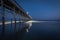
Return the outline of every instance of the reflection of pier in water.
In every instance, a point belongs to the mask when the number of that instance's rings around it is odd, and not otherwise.
[[[0,26],[1,27],[0,30],[1,30],[2,38],[4,39],[3,37],[4,37],[6,29],[7,30],[6,28],[9,27],[9,29],[8,30],[10,30],[10,33],[9,34],[11,33],[12,28],[14,33],[16,33],[16,29],[18,27],[18,32],[17,33],[18,36],[20,33],[22,33],[23,30],[25,30],[27,27],[25,27],[25,24],[23,22],[18,22],[18,21],[24,21],[25,22],[32,19],[31,18],[30,15],[27,14],[27,12],[22,7],[18,5],[18,3],[15,0],[0,0],[0,15],[1,17],[0,17]],[[8,23],[5,22],[9,21]],[[4,25],[7,24],[8,26]],[[18,23],[18,26],[17,26],[17,23]],[[11,27],[14,27],[14,28]],[[6,35],[7,36],[8,34]],[[9,24],[10,23],[10,24]],[[14,26],[13,25],[14,25]],[[24,25],[24,26],[23,26]],[[22,27],[22,28],[21,28]]]

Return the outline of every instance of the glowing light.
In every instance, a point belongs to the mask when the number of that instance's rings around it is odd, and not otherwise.
[[[28,29],[30,29],[32,25],[32,23],[36,23],[45,22],[43,21],[39,21],[31,20],[26,22],[24,22],[30,26],[28,27],[30,28],[26,29],[26,32],[30,32],[29,31]]]
[[[3,24],[7,25],[5,24],[11,24],[11,21],[8,21]],[[16,23],[23,22],[25,21],[16,21]],[[15,21],[12,21],[12,23],[15,23]],[[0,22],[0,25],[2,25],[2,22]]]
[[[16,23],[23,22],[25,22],[25,24],[29,25],[28,26],[28,28],[27,27],[26,32],[29,32],[29,30],[27,30],[31,28],[32,24],[32,23],[36,23],[47,22],[45,21],[41,21],[29,20],[31,21],[26,21],[28,22],[22,21],[16,21]],[[7,25],[5,24],[11,24],[11,21],[8,21],[3,24]],[[15,21],[12,21],[12,23],[15,23]],[[0,25],[2,25],[2,22],[0,22]]]
[[[27,23],[35,23],[46,22],[44,21],[37,21],[31,20],[26,22]]]
[[[28,15],[28,12],[27,13]]]
[[[27,32],[29,32],[27,28],[26,31]]]

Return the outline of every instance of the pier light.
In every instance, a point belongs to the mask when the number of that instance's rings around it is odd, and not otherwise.
[[[27,10],[27,15],[29,13]]]

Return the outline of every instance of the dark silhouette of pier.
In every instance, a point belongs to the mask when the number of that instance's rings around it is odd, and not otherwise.
[[[17,22],[16,15],[16,14],[21,15],[17,17],[20,17],[20,16],[25,19],[21,19],[19,18],[18,22],[19,21],[23,20],[21,21],[25,20],[25,22],[29,20],[31,20],[31,19],[24,9],[14,0],[0,0],[1,13],[2,15],[1,14],[2,18],[2,22],[1,20],[2,24],[2,28],[1,32],[2,30],[0,37],[1,40],[17,40],[21,39],[24,33],[25,31],[26,33],[25,28],[26,30],[26,26],[22,26],[22,29],[21,27],[20,29],[21,25],[20,24],[24,25],[23,24],[22,22],[19,22],[19,30],[16,32],[16,29],[17,25],[15,24],[17,24],[16,20]],[[5,18],[5,9],[8,9],[11,14],[15,14],[13,15],[14,17],[14,33],[5,34],[5,21],[6,23]],[[11,24],[10,29],[11,32],[12,30],[13,25],[12,27],[13,24],[12,21],[13,21],[12,17],[10,20],[11,22],[10,26]]]

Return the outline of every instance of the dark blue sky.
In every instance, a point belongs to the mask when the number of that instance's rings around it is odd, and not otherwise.
[[[31,15],[33,19],[37,19],[46,20],[60,20],[60,0],[16,0],[19,4],[20,5],[22,6],[22,9],[23,7],[26,12],[28,11],[29,13],[29,15]]]

